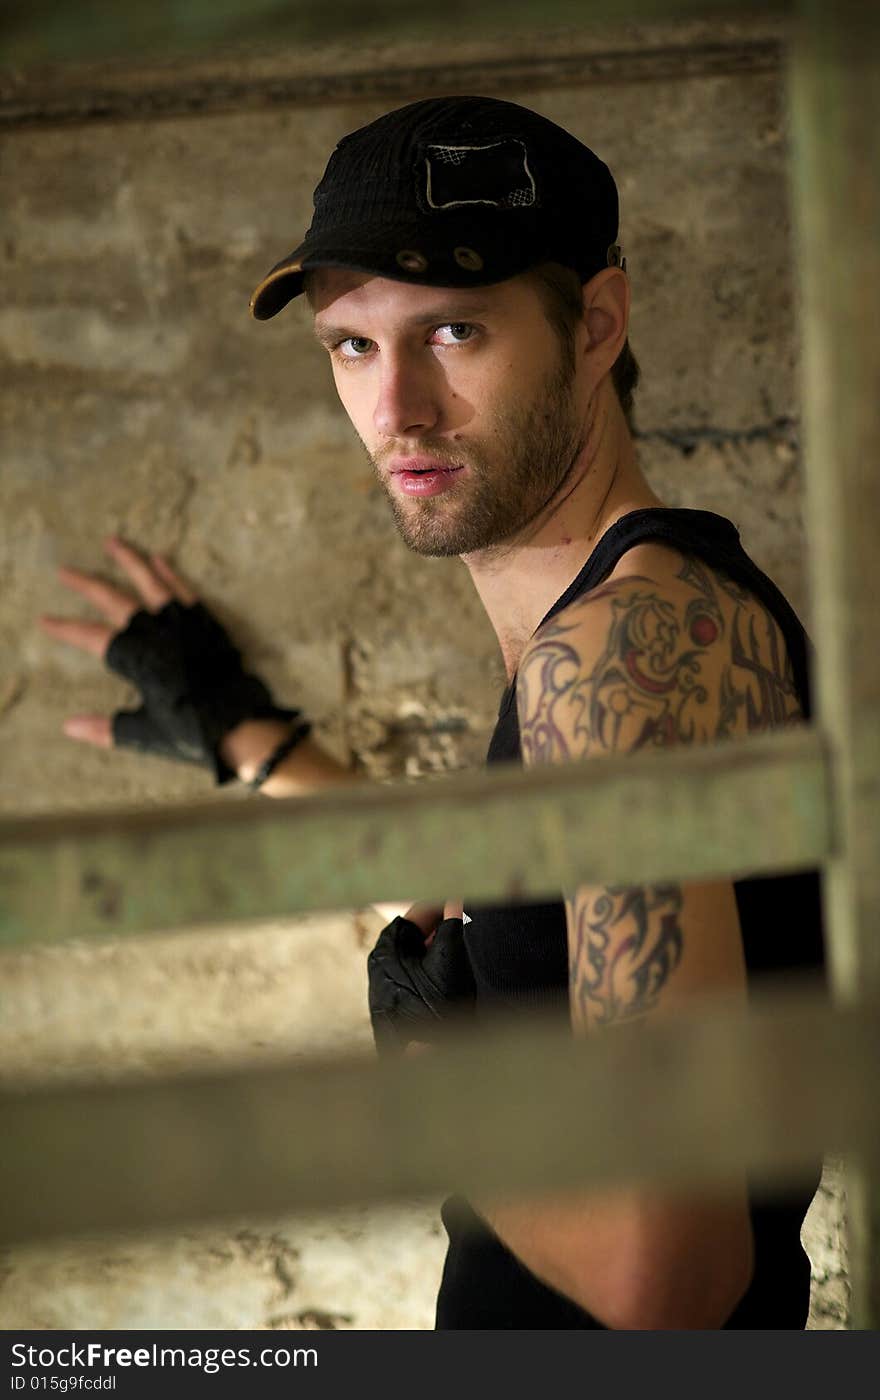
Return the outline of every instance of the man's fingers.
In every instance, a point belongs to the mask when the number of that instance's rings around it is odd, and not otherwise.
[[[133,582],[143,602],[150,611],[158,611],[177,594],[176,584],[167,575],[157,578],[158,569],[154,569],[135,548],[116,536],[110,536],[105,542],[105,548]],[[163,561],[163,568],[169,568]]]
[[[115,631],[104,624],[94,623],[71,619],[63,619],[48,615],[42,615],[38,620],[38,624],[53,637],[103,659]]]
[[[382,919],[383,924],[387,924],[398,916],[405,917],[407,910],[411,907],[412,901],[408,901],[404,903],[375,903],[370,906]]]
[[[433,932],[443,917],[443,906],[426,902],[417,902],[410,907],[403,917],[413,923],[427,936]]]
[[[136,600],[115,586],[81,571],[61,565],[58,570],[60,581],[66,586],[79,593],[91,603],[113,624],[114,630],[122,630],[127,624],[130,618],[140,605]],[[51,619],[60,623],[64,619]]]
[[[112,631],[75,620],[61,619],[44,615],[39,619],[40,624],[58,638],[102,657],[112,633],[124,630],[134,613],[143,606],[156,613],[175,597],[187,606],[197,601],[196,595],[176,573],[162,556],[156,553],[150,555],[150,563],[146,562],[136,549],[117,537],[111,536],[104,541],[106,550],[133,582],[140,597],[140,601],[115,585],[83,571],[65,566],[59,566],[58,573],[61,583],[77,592],[95,606],[112,624]]]
[[[63,731],[69,737],[100,747],[108,749],[113,747],[111,721],[110,717],[95,715],[80,715],[69,718],[64,722]]]
[[[150,558],[153,568],[168,585],[178,600],[187,606],[191,606],[198,601],[198,597],[172,568],[161,554],[151,553]]]
[[[155,613],[175,598],[188,607],[197,601],[197,596],[159,553],[151,553],[148,564],[137,550],[114,535],[104,540],[106,550],[133,582],[140,596],[140,601],[115,585],[83,571],[64,566],[58,568],[60,581],[93,604],[111,623],[112,627],[75,619],[66,619],[44,614],[38,618],[39,625],[51,635],[103,660],[113,636],[126,628],[132,617],[142,606]]]
[[[448,900],[445,904],[443,910],[443,918],[446,919],[450,918],[463,919],[463,900]]]

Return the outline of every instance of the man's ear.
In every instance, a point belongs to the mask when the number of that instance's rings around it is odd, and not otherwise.
[[[583,320],[588,334],[583,352],[591,362],[591,374],[597,381],[616,363],[627,337],[631,295],[630,283],[626,273],[617,267],[609,267],[600,271],[583,286]]]

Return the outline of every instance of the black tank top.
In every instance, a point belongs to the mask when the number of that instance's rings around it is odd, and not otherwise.
[[[446,1199],[440,1213],[450,1241],[437,1302],[437,1329],[603,1329],[603,1325],[567,1297],[544,1284],[520,1262],[462,1196]],[[578,575],[543,618],[541,626],[573,601],[601,584],[628,550],[647,541],[665,543],[720,570],[759,600],[775,619],[786,641],[799,701],[807,718],[811,715],[807,635],[793,610],[775,585],[744,552],[734,524],[713,512],[658,508],[633,511],[607,529]],[[564,904],[557,901],[501,906],[467,904],[464,936],[476,982],[479,1013],[553,1007],[568,1018],[568,951]],[[820,1161],[799,1190],[769,1196],[765,1187],[748,1191],[755,1249],[754,1276],[748,1289],[724,1327],[804,1329],[809,1309],[810,1263],[800,1243],[800,1227],[821,1177]],[[734,883],[749,987],[775,973],[816,973],[824,970],[820,874],[816,872],[742,879]],[[486,762],[521,761],[514,677],[502,698]]]

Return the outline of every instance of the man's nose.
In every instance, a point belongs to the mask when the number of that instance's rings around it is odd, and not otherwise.
[[[440,415],[440,408],[435,385],[424,368],[398,361],[388,362],[383,366],[378,399],[374,413],[374,425],[380,434],[390,437],[399,437],[421,433],[436,429]]]

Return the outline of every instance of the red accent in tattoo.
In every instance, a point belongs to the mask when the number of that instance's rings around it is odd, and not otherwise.
[[[718,638],[718,626],[713,619],[705,615],[698,615],[693,620],[690,627],[691,640],[698,646],[708,646]]]
[[[628,673],[639,686],[653,694],[668,694],[676,687],[676,679],[674,678],[666,682],[657,681],[644,675],[639,669],[636,660],[638,653],[635,649],[629,649],[624,656],[624,662]]]

